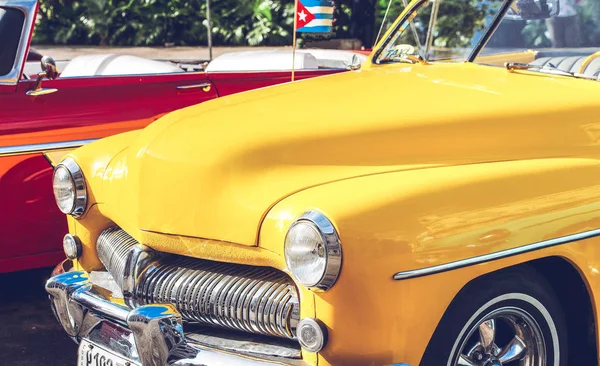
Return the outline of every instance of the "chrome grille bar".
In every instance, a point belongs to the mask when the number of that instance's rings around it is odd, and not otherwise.
[[[124,231],[117,227],[111,227],[102,232],[97,241],[97,251],[99,259],[105,267],[111,274],[118,285],[122,290],[126,263],[128,253],[138,242]]]
[[[141,271],[141,275],[136,280],[133,292],[136,302],[140,304],[153,304],[172,303],[182,315],[183,319],[252,333],[296,339],[296,327],[299,320],[299,304],[296,289],[290,278],[281,271],[271,268],[217,262],[180,256],[164,254],[148,264]],[[121,287],[127,266],[128,254],[139,243],[120,228],[115,227],[104,230],[97,242],[98,254],[102,262]]]

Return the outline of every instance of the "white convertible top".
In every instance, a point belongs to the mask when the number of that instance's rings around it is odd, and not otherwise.
[[[60,76],[65,77],[99,76],[114,75],[162,74],[165,73],[182,73],[185,71],[174,65],[168,63],[129,55],[103,54],[99,55],[88,55],[78,56],[72,59],[65,67]]]
[[[181,73],[186,72],[179,67],[166,61],[159,61],[128,55],[106,54],[98,55],[84,55],[73,58],[65,67],[60,76],[67,77],[101,76],[114,75],[131,75]],[[205,69],[208,72],[261,71],[284,71],[292,69],[293,57],[291,49],[283,50],[257,50],[230,52],[221,55],[212,60]],[[343,69],[353,66],[359,66],[366,60],[367,56],[349,51],[320,49],[302,49],[297,51],[295,59],[295,70],[313,70],[321,68],[334,68]]]
[[[367,56],[354,53],[350,51],[319,49],[301,49],[296,52],[296,56],[294,61],[292,50],[258,50],[231,52],[220,55],[211,61],[206,68],[206,72],[243,71],[274,71],[291,70],[293,61],[297,70],[302,70],[324,68],[346,68],[350,66],[359,66],[366,60]]]
[[[308,52],[316,57],[319,65],[319,67],[328,68],[347,68],[351,66],[360,66],[367,60],[368,56],[363,54],[359,54],[351,51],[326,49],[303,49],[298,52]]]
[[[293,61],[295,64],[295,69],[299,70],[306,69],[318,69],[318,64],[317,59],[312,55],[308,53],[297,53],[294,61],[293,55],[291,50],[253,50],[251,51],[241,51],[226,53],[214,58],[208,65],[205,70],[209,72],[238,71],[272,71],[291,70]]]

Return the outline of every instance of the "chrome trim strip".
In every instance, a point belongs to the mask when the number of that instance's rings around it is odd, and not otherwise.
[[[0,156],[5,156],[18,155],[58,150],[69,148],[74,148],[79,147],[98,140],[99,139],[88,139],[86,140],[78,140],[46,143],[25,145],[9,146],[0,147]]]
[[[206,82],[204,83],[197,84],[191,85],[185,85],[177,86],[177,89],[180,90],[194,89],[201,88],[206,88],[211,86],[211,83]]]
[[[402,280],[436,274],[488,262],[534,251],[546,248],[600,236],[600,229],[596,229],[579,233],[542,241],[493,253],[461,260],[440,265],[420,269],[404,271],[394,274],[393,280]]]
[[[91,285],[90,287],[85,287],[72,293],[70,299],[71,299],[87,309],[93,312],[94,314],[109,318],[118,323],[125,325],[127,325],[127,319],[130,309],[112,302],[103,297],[102,293],[98,291]]]
[[[26,52],[28,49],[28,43],[36,14],[37,0],[0,0],[0,7],[14,8],[20,10],[25,14],[25,18],[21,34],[20,42],[16,54],[15,61],[11,70],[7,75],[0,75],[0,85],[16,85],[20,79],[24,65],[24,61],[26,57]]]

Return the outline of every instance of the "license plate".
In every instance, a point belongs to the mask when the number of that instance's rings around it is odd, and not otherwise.
[[[99,346],[83,339],[80,344],[78,352],[78,366],[136,366],[137,364]]]

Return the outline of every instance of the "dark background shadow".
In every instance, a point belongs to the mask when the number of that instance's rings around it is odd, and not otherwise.
[[[77,357],[77,345],[69,338],[53,315],[44,286],[45,282],[50,275],[52,268],[44,268],[34,270],[10,273],[0,275],[0,366],[58,366],[75,365]]]

